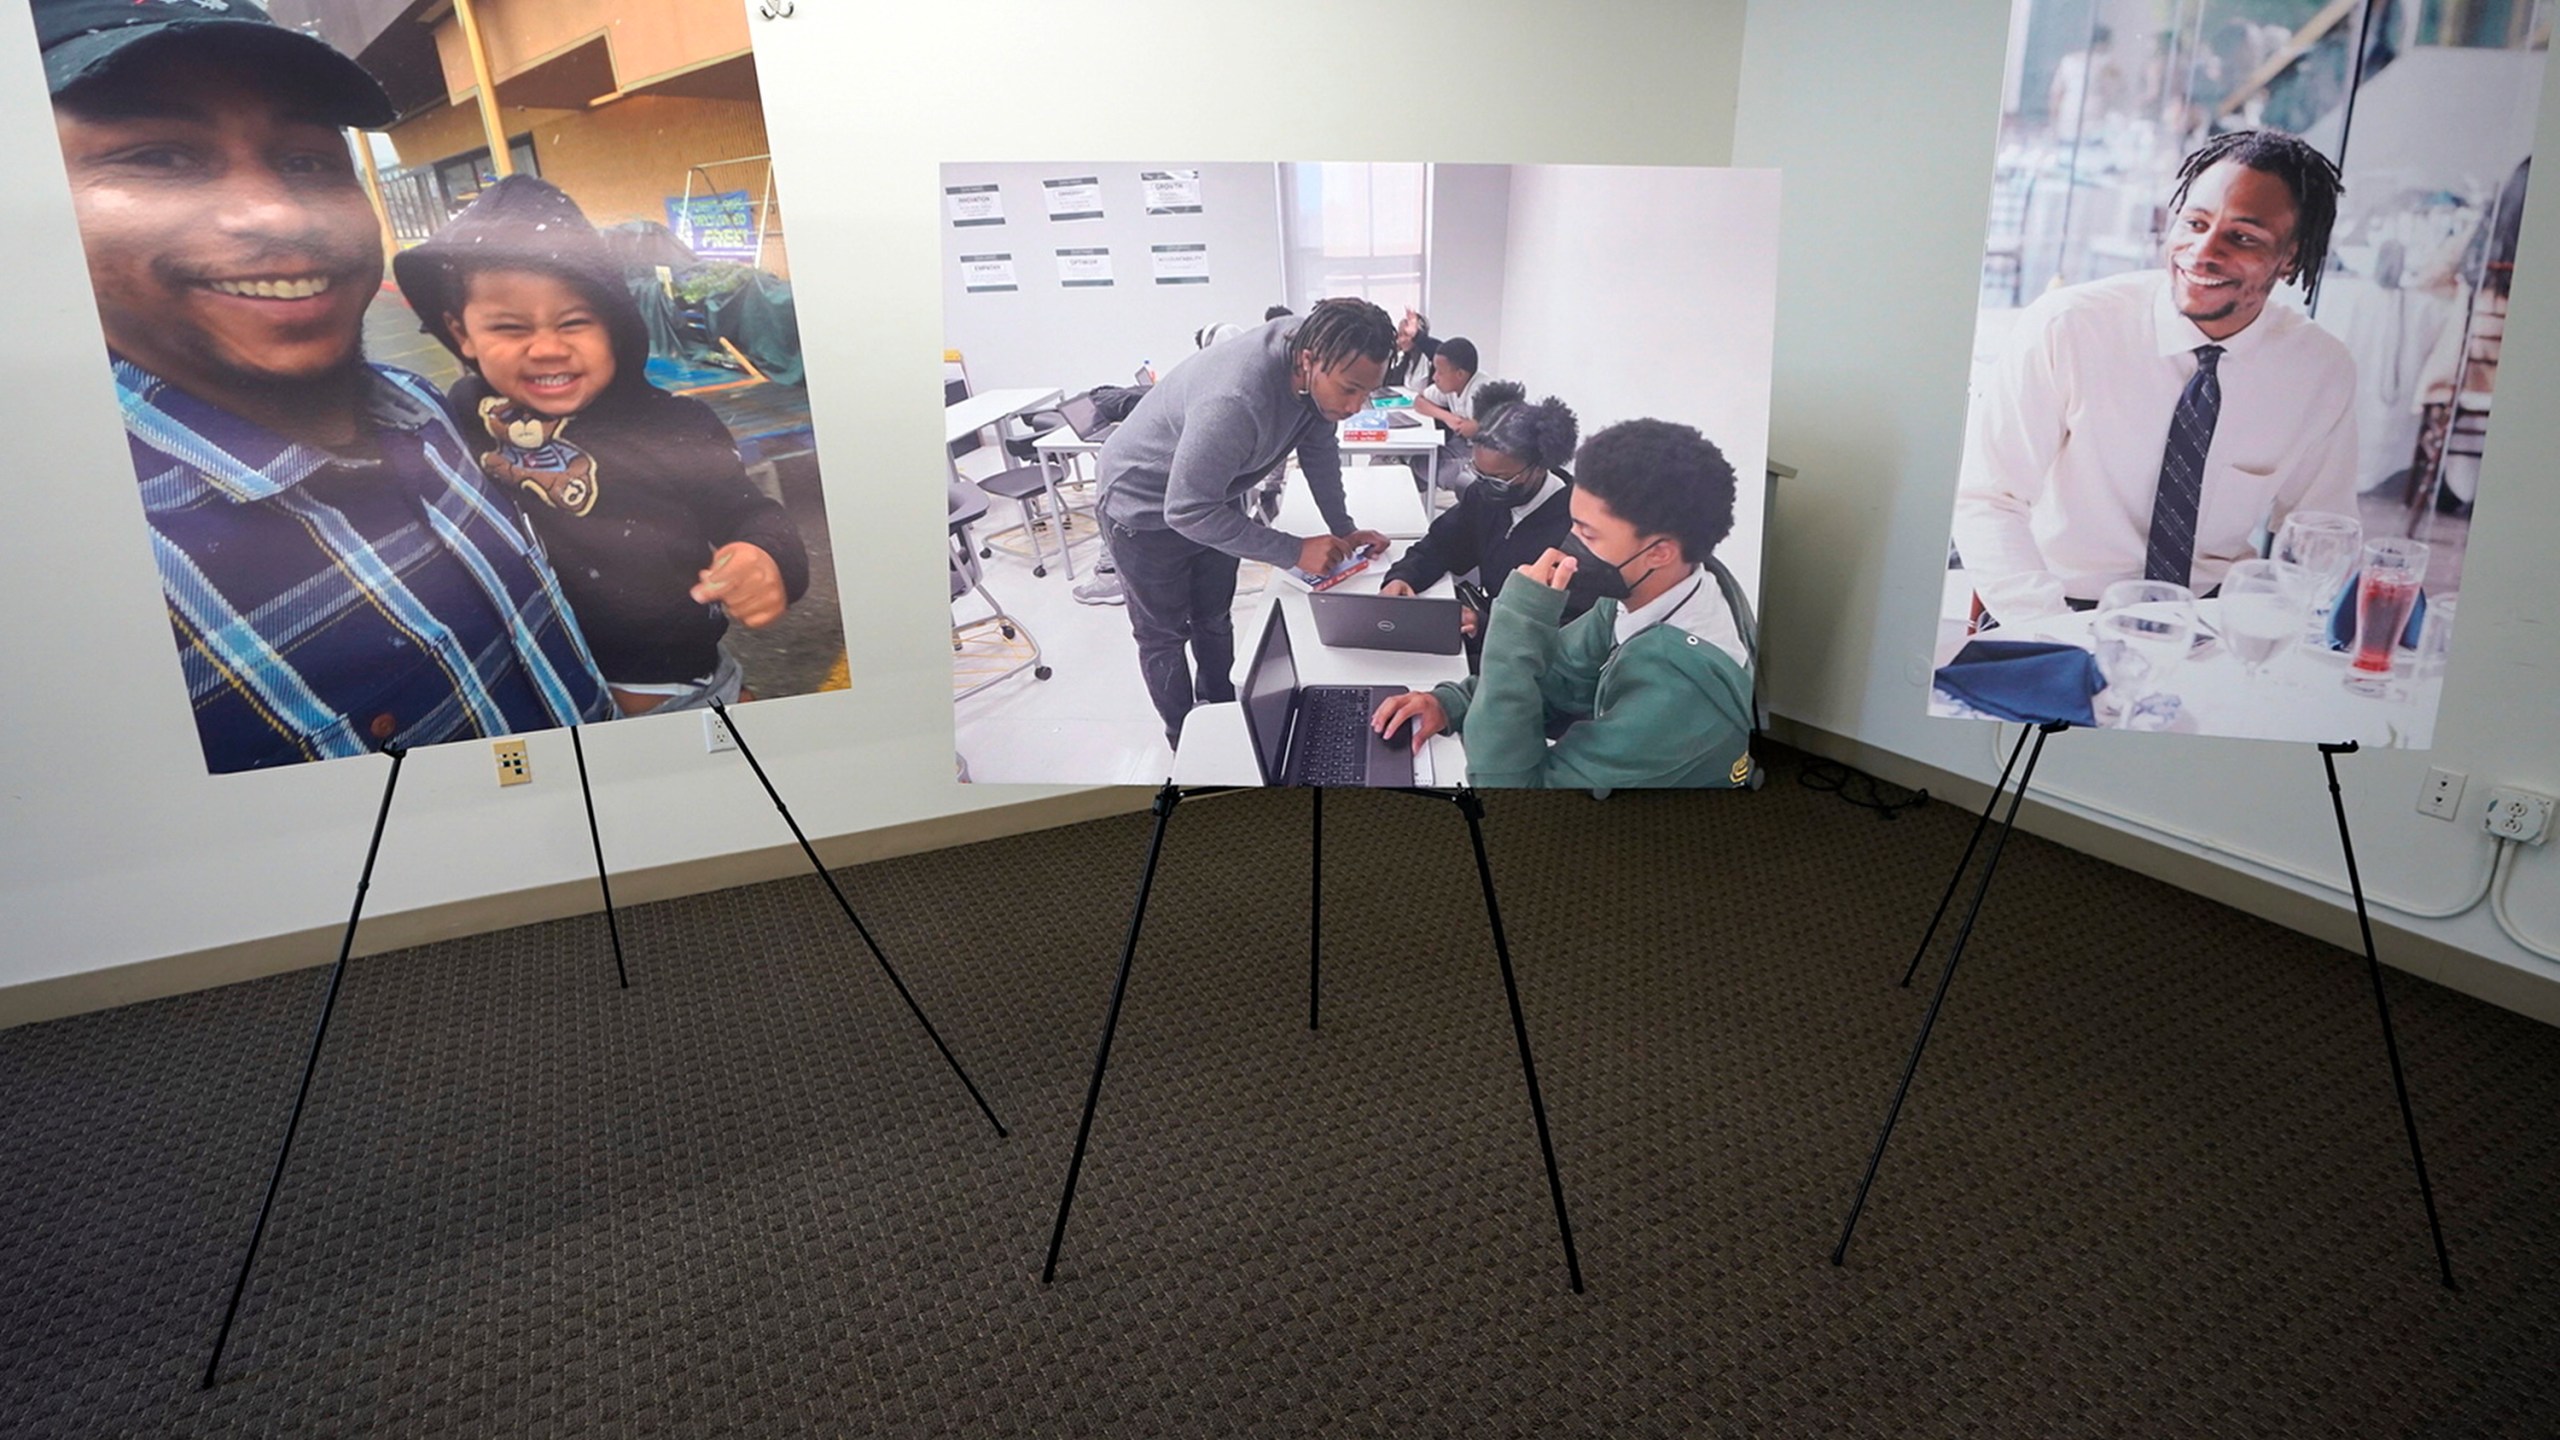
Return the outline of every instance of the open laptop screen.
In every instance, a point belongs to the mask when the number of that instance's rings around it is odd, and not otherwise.
[[[1099,408],[1088,391],[1066,398],[1058,408],[1069,426],[1079,438],[1090,439],[1104,424],[1100,417]]]
[[[1242,702],[1246,728],[1266,785],[1284,785],[1286,753],[1292,710],[1297,690],[1294,658],[1285,625],[1285,612],[1275,604],[1246,676]]]

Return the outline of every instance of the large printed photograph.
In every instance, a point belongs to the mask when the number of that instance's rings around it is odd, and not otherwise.
[[[944,389],[955,728],[962,777],[978,782],[1634,788],[1749,785],[1780,191],[1775,172],[1656,167],[1390,163],[1165,162],[955,163],[943,166]]]
[[[734,0],[626,0],[617,7],[492,0],[464,7],[414,0],[30,0],[64,161],[178,662],[208,770],[225,773],[842,687],[846,665],[789,273],[746,13]]]
[[[1934,657],[1931,714],[2226,736],[2426,748],[2454,648],[2467,547],[2479,496],[2550,32],[2549,5],[2518,0],[2017,0],[2013,12],[1965,440]]]

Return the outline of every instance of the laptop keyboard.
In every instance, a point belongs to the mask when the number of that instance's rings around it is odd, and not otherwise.
[[[1296,784],[1358,786],[1366,779],[1368,743],[1366,691],[1328,688],[1303,692],[1294,734],[1301,751]]]

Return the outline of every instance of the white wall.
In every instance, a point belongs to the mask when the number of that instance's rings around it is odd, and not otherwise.
[[[1779,177],[1772,171],[1682,170],[1524,165],[1512,168],[1503,306],[1503,376],[1522,379],[1539,396],[1552,389],[1575,407],[1586,437],[1620,420],[1650,416],[1694,425],[1721,448],[1744,482],[1738,488],[1734,536],[1718,553],[1749,593],[1759,594],[1764,491],[1759,482],[1767,460],[1773,289],[1779,246]]]
[[[1470,11],[1469,84],[1505,100],[1470,117],[1459,154],[1425,156],[1415,127],[1380,125],[1378,66],[1355,61],[1381,12],[1350,0],[1287,5],[982,0],[938,7],[803,3],[792,18],[754,25],[777,169],[791,212],[795,279],[847,613],[852,691],[770,702],[740,712],[741,724],[813,835],[843,834],[1039,794],[952,783],[938,381],[943,339],[939,165],[950,158],[1139,154],[1164,144],[1225,161],[1284,156],[1721,165],[1729,158],[1743,3],[1588,0],[1570,8],[1503,0]],[[386,763],[357,760],[217,779],[204,775],[149,560],[90,299],[25,7],[0,5],[0,134],[0,189],[13,196],[11,304],[0,308],[0,387],[12,421],[0,512],[0,653],[12,714],[0,761],[0,986],[343,922]],[[565,736],[533,737],[534,785],[499,792],[485,747],[442,746],[409,759],[368,909],[377,915],[579,879],[591,870]],[[734,756],[704,757],[696,721],[671,716],[603,726],[588,745],[608,852],[618,867],[666,864],[782,843],[779,821]]]
[[[2008,0],[1759,0],[1749,20],[1734,163],[1785,167],[1786,206],[1772,450],[1804,473],[1781,488],[1772,522],[1765,648],[1770,699],[1779,713],[1988,783],[1998,772],[1993,727],[1922,715],[1964,414],[1966,377],[2009,15]],[[2491,781],[2560,791],[2560,626],[2560,490],[2548,476],[2560,425],[2560,184],[2543,184],[2530,196],[2493,432],[2465,577],[2462,626],[2431,754],[2366,752],[2340,762],[2368,893],[2400,907],[2449,910],[2478,895],[2492,843],[2474,830],[2413,814],[2421,774],[2431,762],[2468,772],[2476,799]],[[2318,756],[2312,747],[2075,732],[2053,743],[2036,785],[2102,822],[2342,904],[2344,873]],[[2441,921],[2383,909],[2382,917],[2533,974],[2560,979],[2560,969],[2505,938],[2482,905]],[[2521,854],[2509,906],[2520,926],[2560,949],[2560,846]],[[2560,112],[2547,93],[2537,137],[2560,144]]]
[[[1426,313],[1437,337],[1467,337],[1477,348],[1484,373],[1497,378],[1513,378],[1503,361],[1501,323],[1509,217],[1510,166],[1504,165],[1444,164],[1432,167],[1429,270],[1426,279]]]
[[[942,220],[942,290],[948,345],[963,351],[975,387],[1058,386],[1071,392],[1100,384],[1128,385],[1142,360],[1164,370],[1195,349],[1194,332],[1212,323],[1258,324],[1265,308],[1283,300],[1282,253],[1273,163],[1146,162],[1142,163],[956,163],[943,166],[942,185],[998,184],[1007,223],[962,229]],[[1176,167],[1202,170],[1203,214],[1192,216],[1144,215],[1138,173]],[[1051,223],[1041,181],[1084,174],[1102,181],[1104,219]],[[1211,282],[1204,285],[1155,285],[1149,245],[1206,242]],[[1109,246],[1116,283],[1105,289],[1061,288],[1054,253],[1057,248]],[[964,293],[958,256],[1010,251],[1019,285],[1016,292]]]

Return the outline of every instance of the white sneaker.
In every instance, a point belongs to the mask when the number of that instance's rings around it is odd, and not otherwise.
[[[1071,596],[1079,603],[1090,605],[1121,605],[1126,603],[1125,593],[1116,571],[1104,571],[1093,574],[1091,578],[1071,588]]]

